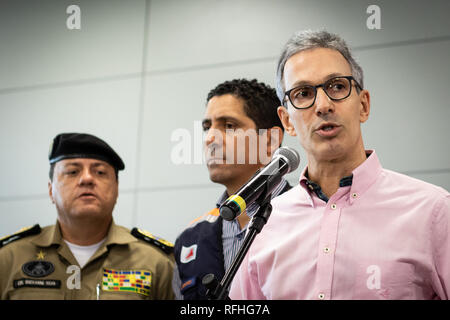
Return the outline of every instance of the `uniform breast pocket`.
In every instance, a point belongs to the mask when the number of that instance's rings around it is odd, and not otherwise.
[[[103,290],[100,294],[99,299],[102,300],[143,300],[148,299],[148,296],[136,293],[120,292],[103,292]]]
[[[14,300],[64,300],[64,294],[61,290],[55,289],[28,288],[19,288],[21,289],[16,289],[9,294],[9,299]]]
[[[356,271],[353,295],[353,299],[362,300],[389,300],[412,299],[413,293],[413,287],[414,265],[405,262],[393,261],[384,262],[376,261],[365,261],[358,264]]]

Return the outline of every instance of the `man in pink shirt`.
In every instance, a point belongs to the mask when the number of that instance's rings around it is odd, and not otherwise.
[[[230,293],[231,299],[450,299],[450,194],[444,189],[410,177],[382,168],[375,151],[365,150],[360,125],[368,119],[370,111],[370,94],[363,86],[363,72],[352,56],[346,44],[339,36],[323,31],[318,32],[304,31],[296,34],[288,41],[279,60],[277,76],[277,93],[284,106],[278,107],[278,114],[288,135],[297,136],[307,155],[307,166],[303,171],[298,185],[272,201],[273,211],[268,223],[254,241],[233,282]]]

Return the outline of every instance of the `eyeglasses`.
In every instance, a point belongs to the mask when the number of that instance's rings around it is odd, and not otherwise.
[[[351,93],[352,84],[351,81],[354,81],[358,88],[362,89],[358,82],[351,76],[341,76],[332,78],[321,84],[315,86],[309,85],[302,85],[291,89],[285,92],[285,96],[288,96],[289,100],[293,106],[297,109],[306,109],[311,107],[315,102],[317,94],[317,88],[321,87],[329,98],[334,101],[342,100],[348,97]],[[282,102],[285,103],[286,99]]]

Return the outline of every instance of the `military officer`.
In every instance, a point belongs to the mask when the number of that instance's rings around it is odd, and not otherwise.
[[[172,244],[145,231],[135,228],[131,230],[115,224],[111,215],[118,196],[118,171],[124,169],[124,163],[115,151],[104,141],[92,135],[76,133],[63,133],[55,137],[49,153],[50,167],[49,195],[57,210],[57,221],[55,225],[42,228],[38,225],[0,239],[0,299],[174,299],[171,285],[174,261]]]

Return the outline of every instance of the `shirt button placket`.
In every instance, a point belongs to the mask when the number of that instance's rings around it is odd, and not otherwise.
[[[327,207],[328,214],[326,214],[321,227],[320,244],[321,252],[319,252],[318,269],[317,271],[319,279],[316,284],[317,291],[316,296],[318,300],[325,300],[331,298],[331,294],[334,269],[333,267],[334,255],[334,251],[337,233],[338,223],[340,214],[340,210],[335,202],[330,201]]]

